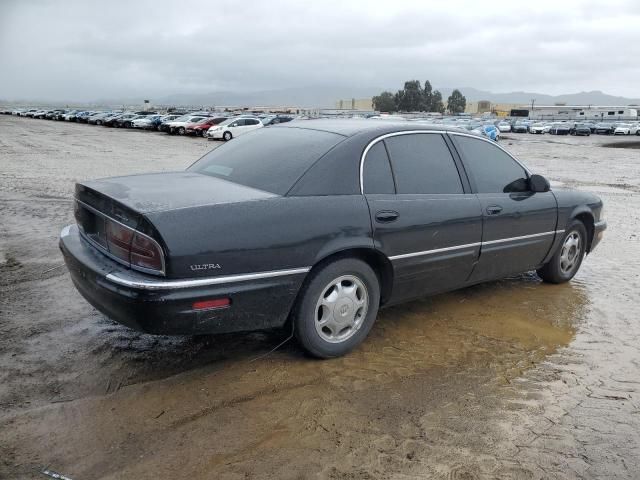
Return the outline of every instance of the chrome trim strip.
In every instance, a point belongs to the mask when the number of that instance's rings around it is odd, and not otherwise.
[[[565,230],[558,230],[556,231],[552,231],[533,234],[521,236],[513,237],[489,241],[482,241],[483,246],[488,245],[508,242],[513,241],[535,238],[543,236],[552,235],[559,233],[563,233]]]
[[[197,279],[173,280],[154,280],[127,278],[117,273],[110,273],[106,275],[106,279],[114,283],[128,287],[147,290],[176,289],[206,286],[240,282],[300,274],[309,272],[311,267],[300,268],[253,273],[232,275]]]
[[[79,228],[81,234],[90,244],[98,249],[102,253],[124,265],[128,266],[134,270],[155,275],[166,275],[166,266],[165,253],[162,247],[156,240],[140,231],[129,226],[111,217],[82,201],[74,197],[74,201],[80,204],[84,207],[103,218],[118,224],[123,227],[145,238],[156,245],[162,255],[160,256],[162,267],[161,271],[146,268],[133,265],[129,262],[126,263],[121,259],[115,256],[101,245],[92,240]]]
[[[474,247],[508,242],[550,235],[563,233],[566,230],[556,230],[554,231],[545,232],[534,234],[521,236],[476,243],[467,244],[424,251],[402,254],[389,257],[390,260],[395,260],[439,253]]]
[[[474,243],[456,246],[430,250],[397,255],[389,257],[390,260],[394,260],[414,257],[419,256],[427,255],[444,252],[456,250],[480,246],[483,242]]]

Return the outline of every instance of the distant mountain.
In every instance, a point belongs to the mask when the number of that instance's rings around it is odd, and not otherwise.
[[[522,92],[494,93],[489,91],[479,90],[472,87],[466,87],[462,88],[458,88],[469,101],[487,100],[493,103],[515,103],[530,104],[532,99],[535,99],[535,105],[553,105],[557,103],[565,103],[569,105],[607,105],[611,106],[640,104],[640,99],[635,99],[618,96],[609,95],[599,91],[582,92],[570,94],[556,95],[557,96],[531,92]],[[453,89],[449,88],[442,88],[441,91],[445,99],[450,95]]]
[[[202,105],[233,106],[293,106],[311,108],[333,108],[339,99],[372,97],[384,89],[376,87],[360,87],[356,88],[344,86],[328,86],[312,86],[251,92],[215,92],[204,94],[178,94],[170,95],[156,99],[153,103],[167,105]]]
[[[171,95],[157,99],[153,102],[157,104],[180,105],[234,105],[243,106],[276,105],[321,108],[334,108],[337,100],[344,99],[373,97],[385,89],[377,87],[321,86],[304,87],[241,93],[237,92],[214,92],[206,94],[181,94]],[[635,99],[609,95],[599,91],[582,92],[555,96],[540,93],[517,91],[519,92],[497,93],[469,87],[459,88],[469,101],[487,100],[493,103],[512,103],[531,104],[531,99],[535,99],[536,105],[552,105],[556,103],[561,103],[583,105],[625,105],[640,104],[640,99]],[[451,94],[453,88],[438,88],[445,99]],[[397,90],[387,89],[393,92]]]
[[[397,89],[376,86],[328,85],[324,84],[301,87],[276,89],[250,92],[224,91],[205,93],[184,93],[167,95],[151,99],[151,105],[191,106],[195,107],[224,106],[288,106],[306,108],[335,108],[336,102],[341,99],[355,99],[369,98],[385,90],[396,93]],[[585,105],[640,105],[640,99],[636,99],[610,95],[599,91],[582,92],[555,96],[539,93],[522,91],[503,93],[496,93],[471,87],[457,87],[469,101],[487,100],[493,103],[511,103],[527,105],[531,103],[531,99],[535,99],[536,105],[551,105],[558,103]],[[12,103],[30,105],[82,105],[103,106],[142,105],[142,98],[121,97],[88,102],[60,101],[56,102],[46,101],[25,100],[1,103]],[[451,93],[453,88],[439,87],[445,101]]]

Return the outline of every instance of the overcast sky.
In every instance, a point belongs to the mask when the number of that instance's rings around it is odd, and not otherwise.
[[[436,88],[470,86],[495,92],[522,90],[553,94],[593,90],[631,97],[640,97],[640,1],[576,1],[566,0],[500,1],[406,1],[204,0],[165,1],[115,0],[0,0],[0,99],[89,100],[123,97],[157,97],[168,94],[226,91],[253,91],[317,85],[352,85],[355,97],[359,87],[383,87],[397,90],[406,79],[429,79]]]

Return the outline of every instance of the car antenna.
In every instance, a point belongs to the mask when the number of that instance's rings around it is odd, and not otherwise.
[[[290,335],[284,340],[277,345],[269,351],[265,353],[253,358],[248,361],[248,363],[252,363],[258,360],[265,358],[273,353],[282,346],[293,338],[294,334],[295,322],[291,321],[292,326]]]

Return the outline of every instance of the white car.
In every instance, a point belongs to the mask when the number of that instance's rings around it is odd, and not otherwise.
[[[185,115],[179,118],[178,120],[170,122],[166,125],[168,126],[167,132],[171,134],[175,134],[184,135],[186,128],[186,124],[191,123],[197,122],[207,117],[204,115],[191,115]]]
[[[236,117],[227,120],[214,127],[210,128],[207,134],[207,138],[217,140],[222,139],[226,141],[259,128],[263,128],[264,126],[260,119],[253,117]]]
[[[547,125],[543,123],[533,123],[529,128],[529,133],[534,134],[541,134],[548,133],[550,128],[550,126],[546,129]]]
[[[502,122],[498,123],[497,127],[500,132],[510,132],[511,130],[511,124],[507,122]]]
[[[632,132],[631,133],[632,125],[630,124],[618,124],[615,129],[613,133],[615,135],[630,135]],[[637,127],[636,126],[636,132],[634,132],[634,135],[637,131]]]
[[[151,129],[155,127],[153,122],[161,117],[161,115],[149,115],[151,116],[146,116],[142,118],[138,118],[131,121],[132,128],[147,129]]]

